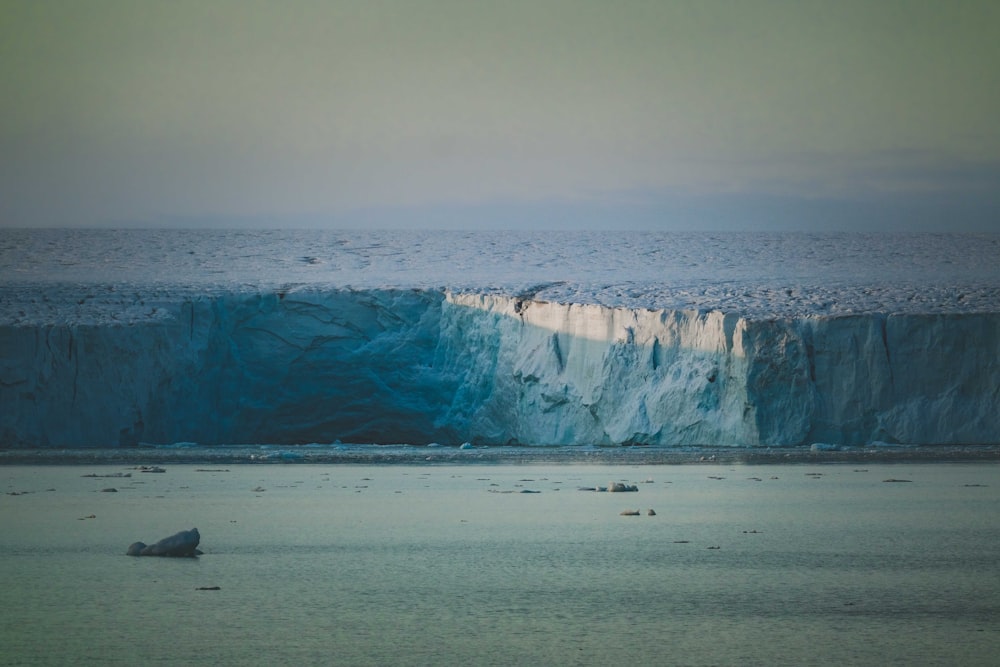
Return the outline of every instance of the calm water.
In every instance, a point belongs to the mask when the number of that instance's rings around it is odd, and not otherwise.
[[[0,609],[0,661],[4,664],[95,664],[538,665],[655,664],[678,665],[994,665],[1000,652],[1000,467],[993,464],[603,466],[599,465],[171,465],[160,475],[110,466],[0,466]],[[200,528],[204,555],[196,559],[128,558],[123,552],[133,540],[151,542],[190,526]],[[577,490],[617,480],[638,484],[638,493],[598,493]],[[130,471],[129,478],[82,477]],[[642,516],[619,516],[625,509],[641,509]]]

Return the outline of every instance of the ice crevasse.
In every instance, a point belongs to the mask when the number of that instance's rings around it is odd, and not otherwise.
[[[188,296],[161,303],[156,317],[111,323],[81,317],[43,324],[0,325],[0,445],[10,447],[134,446],[140,443],[303,443],[318,442],[566,445],[603,444],[786,446],[822,442],[856,445],[877,441],[923,444],[995,444],[1000,438],[1000,314],[992,313],[755,317],[717,311],[652,310],[539,301],[533,297],[424,289],[306,289]]]

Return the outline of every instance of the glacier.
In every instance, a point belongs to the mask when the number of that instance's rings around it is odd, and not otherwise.
[[[788,446],[820,441],[854,445],[877,441],[919,444],[993,444],[1000,430],[1000,313],[863,315],[757,319],[716,311],[640,309],[548,302],[522,296],[411,289],[301,291],[202,296],[166,305],[156,320],[136,323],[0,326],[0,436],[5,446],[79,447],[191,441],[202,444],[331,442],[560,445],[599,444]]]
[[[997,444],[1000,440],[1000,313],[992,268],[967,283],[908,290],[870,279],[862,284],[803,283],[799,275],[757,284],[744,278],[696,285],[675,275],[668,283],[688,287],[648,297],[660,281],[625,271],[628,280],[593,287],[566,267],[511,270],[496,282],[497,270],[471,275],[437,275],[441,259],[415,268],[411,256],[387,272],[385,263],[374,270],[398,285],[367,284],[363,267],[354,269],[355,286],[323,280],[199,282],[212,272],[189,274],[186,282],[110,280],[106,270],[89,278],[57,270],[47,283],[30,266],[19,280],[7,266],[0,291],[0,444],[4,447],[126,447],[184,442],[203,444],[395,443],[782,447],[821,443],[863,445],[876,442],[945,445]],[[299,271],[310,271],[319,262],[286,247],[281,261]]]

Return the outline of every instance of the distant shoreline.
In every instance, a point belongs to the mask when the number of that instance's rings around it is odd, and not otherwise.
[[[635,446],[613,447],[478,447],[470,449],[439,446],[387,446],[383,445],[323,446],[296,446],[141,447],[137,448],[67,449],[0,449],[0,465],[108,465],[181,464],[371,464],[439,465],[538,464],[665,465],[704,464],[909,463],[1000,462],[1000,445],[843,447],[838,449],[714,447],[696,448],[672,448]]]

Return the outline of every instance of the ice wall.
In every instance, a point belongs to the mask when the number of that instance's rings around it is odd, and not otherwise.
[[[875,441],[933,444],[975,444],[1000,442],[1000,314],[812,316],[755,320],[718,312],[612,309],[591,305],[567,305],[497,297],[459,294],[446,302],[442,340],[453,346],[452,356],[468,370],[447,420],[491,442],[697,445],[701,444],[782,446],[813,443],[866,444]]]
[[[371,442],[521,444],[795,445],[816,442],[863,444],[873,441],[945,444],[997,443],[1000,437],[1000,314],[815,316],[750,319],[732,313],[619,308],[542,302],[523,297],[419,290],[312,290],[194,296],[168,303],[157,318],[116,325],[75,320],[43,326],[0,325],[0,438],[3,446],[99,446],[181,442],[236,443]]]
[[[489,442],[611,444],[623,443],[688,444],[751,442],[752,420],[745,412],[747,361],[742,345],[744,322],[735,316],[712,313],[611,309],[595,305],[539,303],[528,299],[474,295],[453,295],[445,304],[442,320],[442,339],[447,366],[468,369],[446,416],[447,421]]]
[[[238,294],[190,298],[168,306],[169,315],[150,322],[93,326],[73,323],[40,327],[0,327],[0,394],[4,408],[0,421],[0,436],[4,445],[77,446],[133,445],[140,442],[257,443],[330,442],[337,438],[357,442],[423,442],[440,431],[433,423],[441,405],[455,390],[433,367],[443,295],[434,292],[383,290],[360,292],[337,290],[326,292]]]

